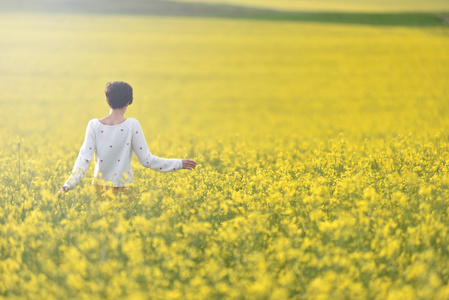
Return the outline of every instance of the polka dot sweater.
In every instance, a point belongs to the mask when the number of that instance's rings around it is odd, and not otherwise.
[[[101,179],[100,183],[104,185],[123,187],[133,182],[132,168],[131,161],[134,152],[143,166],[161,172],[168,172],[182,169],[182,160],[178,159],[165,159],[154,156],[149,150],[141,127],[138,121],[133,118],[128,118],[123,123],[111,126],[102,124],[97,118],[89,121],[87,128],[84,142],[81,148],[73,169],[72,173],[64,185],[70,189],[74,187],[81,181],[85,174],[94,154],[95,166],[94,177]]]

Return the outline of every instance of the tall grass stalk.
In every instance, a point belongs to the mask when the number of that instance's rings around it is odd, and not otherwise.
[[[19,197],[21,193],[21,163],[20,148],[20,144],[21,144],[19,140],[18,145],[18,185]]]

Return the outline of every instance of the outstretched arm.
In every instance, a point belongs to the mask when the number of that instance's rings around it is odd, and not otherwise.
[[[133,129],[132,147],[138,158],[141,164],[145,167],[150,168],[154,170],[162,172],[166,172],[175,171],[181,169],[189,169],[191,170],[195,168],[196,164],[193,160],[187,159],[167,159],[158,157],[154,155],[150,152],[147,144],[141,127],[137,120]]]

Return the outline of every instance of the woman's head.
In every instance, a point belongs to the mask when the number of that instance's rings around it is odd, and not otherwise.
[[[133,94],[132,87],[127,83],[120,81],[116,81],[114,82],[108,82],[106,85],[105,94],[110,107],[113,109],[119,109],[131,104],[133,100]]]

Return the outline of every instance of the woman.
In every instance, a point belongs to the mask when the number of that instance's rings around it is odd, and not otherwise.
[[[128,83],[118,81],[106,84],[105,94],[107,102],[110,107],[110,114],[103,118],[90,120],[87,127],[85,139],[73,168],[72,173],[59,192],[66,192],[76,186],[83,179],[94,153],[95,166],[94,177],[96,178],[97,190],[113,186],[114,192],[125,191],[125,187],[133,182],[133,178],[131,160],[134,152],[143,166],[161,172],[168,172],[183,169],[195,170],[196,162],[189,159],[166,159],[157,157],[151,154],[148,147],[139,122],[133,118],[123,118],[127,108],[133,101],[133,93],[132,88]]]

